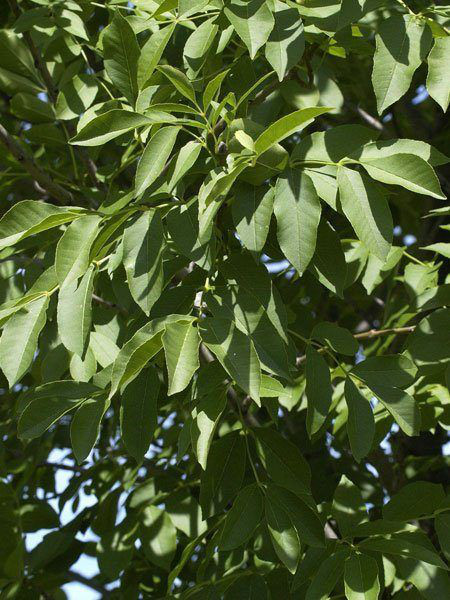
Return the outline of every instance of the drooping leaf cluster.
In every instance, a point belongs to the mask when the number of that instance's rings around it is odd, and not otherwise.
[[[450,36],[448,6],[424,1],[380,0],[106,0],[10,0],[0,11],[0,194],[0,424],[2,432],[0,451],[0,598],[65,598],[66,583],[82,582],[106,598],[309,600],[443,599],[450,596],[448,571],[450,511],[445,443],[450,423],[450,280],[448,276],[448,127]],[[90,579],[76,564],[84,556],[96,557],[99,572]]]

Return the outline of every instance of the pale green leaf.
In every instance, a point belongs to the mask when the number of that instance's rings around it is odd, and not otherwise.
[[[265,515],[268,528],[274,549],[278,557],[281,561],[291,573],[295,573],[301,553],[301,547],[297,532],[295,529],[287,511],[285,511],[283,506],[277,502],[272,496],[267,495],[265,499]]]
[[[232,207],[233,220],[238,234],[243,244],[249,251],[257,253],[261,251],[265,243],[269,231],[269,227],[272,215],[274,198],[274,192],[273,188],[269,188],[257,187],[242,183],[237,185],[235,191],[235,197]]]
[[[279,244],[285,256],[299,273],[303,274],[314,254],[321,211],[320,201],[310,178],[298,170],[290,169],[280,176],[277,182],[275,190],[274,210],[277,221],[277,236]]]
[[[146,146],[138,165],[135,180],[135,193],[138,197],[153,183],[162,172],[173,148],[180,129],[179,127],[165,127],[158,130]]]
[[[140,536],[142,544],[142,549],[147,559],[151,562],[164,570],[169,571],[176,549],[176,530],[170,518],[166,512],[155,506],[146,506],[141,516],[140,529]]]
[[[265,55],[268,61],[277,74],[280,81],[282,81],[287,72],[295,65],[299,63],[302,57],[305,45],[303,24],[300,18],[298,11],[294,8],[290,8],[284,3],[275,0],[274,26],[265,46]]]
[[[83,276],[89,267],[91,247],[99,231],[99,228],[102,218],[96,215],[87,215],[81,217],[69,225],[58,243],[56,250],[55,265],[56,272],[59,283],[67,285],[81,276]]]
[[[50,298],[46,295],[33,301],[26,305],[19,311],[14,314],[5,325],[0,341],[0,367],[8,381],[10,387],[17,383],[28,370],[33,360],[37,348],[39,335],[46,322],[46,313]]]
[[[338,171],[338,180],[340,199],[343,212],[350,222],[358,237],[368,249],[376,255],[381,260],[385,260],[390,250],[393,234],[393,228],[392,217],[387,200],[376,185],[356,171],[341,166]]]
[[[130,225],[126,227],[123,240],[123,261],[131,294],[136,302],[148,316],[152,307],[161,294],[163,287],[163,276],[162,255],[164,243],[163,231],[160,212],[152,210],[146,210]]]
[[[192,422],[190,430],[191,438],[191,442],[199,463],[201,467],[205,470],[207,465],[208,456],[212,441],[215,432],[221,415],[226,405],[226,390],[222,389],[221,391],[214,390],[214,392],[202,398],[192,412]]]
[[[274,18],[265,0],[231,0],[225,7],[225,14],[237,33],[249,50],[250,58],[255,58],[258,49],[266,43],[274,26]]]
[[[450,58],[450,35],[445,37],[441,37],[435,38],[433,47],[428,57],[428,74],[426,84],[427,90],[429,94],[441,107],[445,114],[450,101],[450,84],[448,74],[448,66]]]
[[[159,62],[170,39],[175,29],[175,22],[167,26],[160,29],[156,32],[152,34],[142,48],[138,59],[137,70],[137,82],[140,90],[142,90],[147,82],[150,78]]]
[[[293,134],[302,130],[318,116],[324,113],[329,112],[330,108],[326,107],[312,107],[299,110],[282,117],[270,125],[259,136],[255,142],[255,151],[259,156],[276,144]]]
[[[92,265],[79,281],[75,279],[64,284],[59,291],[57,311],[57,319],[60,338],[66,348],[82,357],[86,347],[91,326],[92,301],[93,285],[95,273],[95,267]]]
[[[30,236],[52,228],[73,220],[79,216],[76,208],[58,207],[45,202],[34,200],[24,200],[14,205],[4,214],[0,220],[0,249],[15,245],[21,240]]]
[[[349,479],[344,475],[342,475],[333,497],[333,502],[331,511],[338,524],[340,533],[344,537],[351,536],[353,528],[368,520],[367,511],[360,489]]]
[[[424,160],[418,156],[411,154],[394,154],[387,158],[371,159],[360,159],[363,166],[372,178],[387,184],[398,185],[416,193],[427,195],[440,199],[446,198],[442,191],[437,177],[432,167]]]
[[[182,391],[188,386],[195,372],[199,366],[199,351],[200,339],[197,327],[187,321],[182,321],[168,324],[162,338],[165,353],[169,384],[168,389],[168,396]]]
[[[203,342],[215,355],[234,381],[258,403],[261,377],[260,363],[253,344],[250,338],[237,329],[231,321],[221,318],[206,318],[200,322],[200,332]]]
[[[124,18],[119,10],[116,10],[112,22],[106,29],[102,38],[103,43],[104,61],[106,71],[113,83],[133,106],[135,102],[138,92],[137,72],[140,49],[134,32],[128,21]]]
[[[372,81],[377,101],[378,113],[380,114],[392,104],[403,96],[408,91],[414,73],[425,57],[430,47],[432,38],[431,31],[425,23],[410,14],[394,14],[387,19],[382,21],[376,36],[376,47],[372,77]]]

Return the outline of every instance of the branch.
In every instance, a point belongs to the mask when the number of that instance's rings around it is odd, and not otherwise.
[[[415,326],[408,326],[404,327],[383,329],[381,330],[372,329],[368,331],[356,334],[352,334],[355,339],[370,339],[383,336],[390,335],[396,335],[407,334],[411,333],[415,330]],[[296,365],[298,366],[303,363],[306,359],[306,354],[298,357],[296,361]],[[325,346],[317,350],[320,354],[326,351]]]
[[[95,294],[92,295],[93,300],[102,305],[110,309],[119,311],[120,312],[126,316],[128,316],[128,311],[124,308],[112,302],[106,300]]]
[[[23,31],[22,35],[33,57],[35,66],[41,75],[47,91],[48,96],[55,107],[57,100],[57,90],[54,85],[52,78],[46,63],[42,58],[42,54],[36,46],[29,31]],[[76,148],[93,184],[100,190],[100,185],[96,175],[97,171],[97,167],[84,148]],[[9,0],[10,8],[17,19],[22,14],[16,0]],[[68,123],[67,127],[72,138],[76,132],[72,124]]]
[[[349,108],[360,116],[367,124],[381,132],[387,131],[382,122],[368,113],[363,109],[359,106],[356,106],[351,103],[347,102],[345,103]]]
[[[104,587],[99,584],[92,578],[88,578],[75,571],[71,570],[68,573],[71,579],[68,583],[73,582],[71,581],[76,581],[100,593],[102,598],[111,598],[111,593],[107,591]]]
[[[355,339],[364,339],[377,337],[387,335],[393,334],[394,335],[407,334],[411,333],[415,330],[415,326],[406,326],[408,327],[391,328],[380,330],[372,329],[368,331],[352,335]]]
[[[72,194],[56,183],[44,172],[35,164],[34,160],[26,156],[20,145],[16,141],[0,123],[0,141],[31,176],[37,184],[47,192],[51,196],[64,205],[73,203],[73,198]]]

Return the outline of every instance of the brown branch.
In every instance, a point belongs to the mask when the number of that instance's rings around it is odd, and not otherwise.
[[[372,329],[368,331],[352,335],[355,339],[364,339],[377,337],[387,335],[393,334],[394,335],[407,334],[411,333],[415,330],[415,326],[405,326],[407,327],[392,328],[384,329],[380,330]]]
[[[352,335],[356,339],[370,339],[387,335],[399,335],[412,333],[415,330],[415,326],[405,326],[407,327],[391,328],[378,330],[376,329],[372,329],[368,331],[355,334]],[[306,354],[298,357],[296,361],[296,365],[298,366],[303,363],[306,359]],[[326,347],[318,348],[318,353],[322,353],[326,351]]]
[[[381,132],[386,131],[386,128],[382,122],[368,113],[358,105],[358,106],[353,105],[352,103],[346,102],[346,106],[361,117],[367,124]]]
[[[31,176],[35,182],[51,196],[64,205],[73,203],[73,198],[72,194],[56,183],[44,172],[39,169],[34,160],[27,156],[21,147],[0,123],[0,141]]]
[[[77,572],[70,570],[67,575],[71,577],[68,583],[75,581],[80,583],[100,593],[102,598],[111,598],[111,593],[109,592],[92,578],[88,578],[84,576]]]
[[[42,78],[46,88],[48,96],[56,107],[57,98],[58,94],[49,71],[46,63],[42,58],[42,54],[36,46],[29,31],[24,31],[22,35],[33,57],[35,66]],[[77,148],[76,151],[78,152],[92,182],[100,190],[100,184],[97,178],[97,168],[94,162],[88,155],[86,150],[82,148]],[[16,0],[8,0],[12,11],[16,18],[22,14]],[[72,138],[76,133],[74,127],[68,123],[67,128]]]
[[[112,302],[106,300],[95,294],[92,295],[93,300],[102,305],[110,309],[115,310],[116,310],[127,316],[128,316],[128,311],[124,308]]]

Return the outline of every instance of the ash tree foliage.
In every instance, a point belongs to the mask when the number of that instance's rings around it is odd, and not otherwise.
[[[0,599],[63,599],[65,583],[81,582],[105,598],[265,600],[380,600],[449,599],[450,508],[445,438],[450,425],[450,288],[445,197],[450,185],[447,172],[450,39],[450,7],[427,0],[185,0],[9,0],[0,6],[0,191],[0,395]],[[93,556],[98,572],[85,574],[78,559]]]

